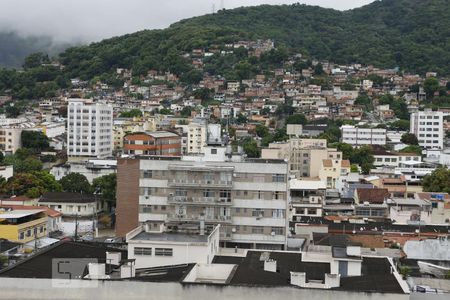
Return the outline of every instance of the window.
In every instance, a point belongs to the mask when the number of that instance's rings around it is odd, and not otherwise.
[[[143,178],[150,178],[154,177],[152,175],[152,170],[144,170],[143,173]]]
[[[155,248],[155,256],[173,256],[173,249],[171,248]]]
[[[22,240],[24,239],[24,232],[20,232],[19,235],[19,239]]]
[[[284,182],[285,178],[286,177],[282,174],[273,174],[272,177],[273,180],[271,181],[276,182]]]
[[[264,230],[264,228],[262,227],[252,227],[252,234],[263,234]]]
[[[282,227],[272,227],[271,230],[275,235],[282,235],[284,234],[283,230],[284,231]]]
[[[134,255],[142,255],[151,256],[152,254],[152,248],[135,247],[134,250]]]
[[[207,189],[209,190],[204,190],[203,193],[203,197],[207,198],[209,197],[213,198],[211,197],[215,197],[215,192],[211,190]]]
[[[217,154],[217,149],[213,148],[212,150],[211,148],[211,154]]]
[[[255,217],[264,217],[264,210],[260,209],[254,209],[252,212],[252,216]]]

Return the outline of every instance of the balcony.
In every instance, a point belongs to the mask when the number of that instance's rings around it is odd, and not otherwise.
[[[174,179],[168,181],[168,186],[173,187],[191,187],[196,188],[200,187],[209,188],[232,188],[234,182],[230,181],[214,180],[199,180],[191,179],[193,180],[187,179]]]
[[[196,205],[220,205],[231,206],[232,202],[230,198],[210,197],[197,197],[177,196],[169,196],[168,199],[168,203],[171,204],[175,204]]]
[[[198,222],[202,219],[201,218],[198,214],[196,215],[180,214],[169,214],[168,213],[167,218],[169,222]],[[227,215],[225,216],[221,216],[218,215],[214,216],[203,216],[205,222],[224,223],[231,223],[232,221],[231,216]]]

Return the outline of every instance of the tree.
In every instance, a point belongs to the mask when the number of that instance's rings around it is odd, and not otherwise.
[[[418,145],[419,143],[417,138],[416,135],[415,135],[411,133],[404,133],[401,138],[401,142],[408,145]]]
[[[84,193],[91,193],[92,189],[92,188],[87,179],[85,176],[79,173],[71,173],[61,178],[60,183],[62,185],[62,189],[67,192]]]
[[[61,191],[61,187],[52,175],[46,171],[34,171],[32,172],[15,174],[13,177],[9,178],[8,182],[4,186],[3,191],[11,195],[25,195],[31,198],[36,198],[40,196],[44,193],[48,191]]]
[[[436,91],[438,91],[439,87],[439,81],[437,78],[433,77],[428,77],[424,82],[424,90],[426,94],[428,100],[432,99]]]
[[[29,150],[24,148],[19,148],[14,155],[9,155],[4,158],[4,163],[8,165],[12,165],[15,173],[38,171],[42,170],[42,162],[38,159],[32,156],[31,155]]]
[[[40,153],[40,152],[49,148],[49,140],[45,134],[39,131],[25,131],[25,130],[21,132],[22,147],[29,150],[33,153]]]
[[[291,116],[289,116],[286,120],[286,124],[300,124],[304,125],[307,124],[307,120],[304,114],[295,114]]]
[[[126,118],[142,117],[142,111],[139,109],[131,109],[131,110],[123,112],[119,115],[119,117]]]
[[[269,135],[269,131],[267,127],[263,125],[259,124],[257,125],[256,126],[256,133],[258,137],[262,138],[268,135]]]
[[[115,203],[116,201],[116,193],[117,177],[115,173],[107,175],[105,175],[94,179],[92,185],[93,189],[95,193],[100,193],[103,200],[108,202]]]
[[[243,149],[249,158],[256,158],[260,157],[260,150],[257,145],[256,141],[255,141],[251,139],[246,139],[243,144]]]
[[[323,65],[320,63],[318,63],[314,68],[314,75],[318,76],[319,74],[319,76],[324,74]]]
[[[350,172],[355,173],[359,173],[359,170],[358,165],[354,164],[351,164],[350,171]]]
[[[408,120],[399,120],[392,122],[390,125],[391,129],[396,130],[404,131],[408,131],[410,128],[410,121]]]
[[[192,111],[192,107],[188,106],[187,106],[183,107],[183,108],[180,113],[181,116],[186,118],[191,117]]]
[[[450,191],[450,170],[444,167],[440,167],[435,170],[430,174],[425,176],[422,181],[423,190],[427,192],[444,192],[449,193]]]

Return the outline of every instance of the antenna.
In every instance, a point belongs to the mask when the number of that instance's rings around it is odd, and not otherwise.
[[[215,3],[213,3],[212,6],[212,14],[216,13],[215,12]]]
[[[223,10],[225,9],[224,2],[224,0],[221,0],[221,5],[220,9]]]

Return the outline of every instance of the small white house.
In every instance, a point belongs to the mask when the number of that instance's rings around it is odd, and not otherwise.
[[[171,232],[160,232],[150,231],[145,225],[136,228],[126,235],[126,240],[128,244],[128,259],[135,259],[136,269],[145,268],[192,263],[206,264],[210,264],[219,250],[219,224],[209,235],[201,234],[191,234]]]

